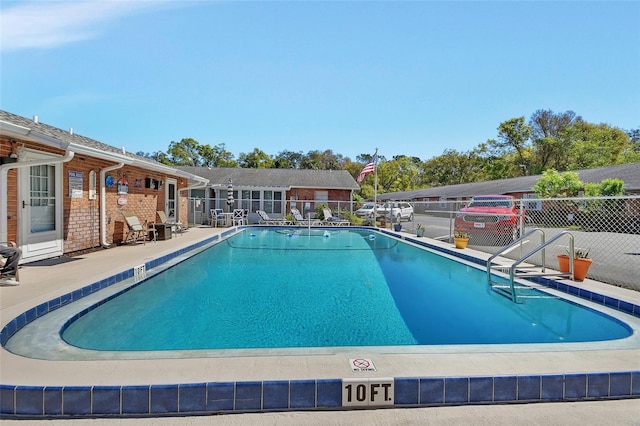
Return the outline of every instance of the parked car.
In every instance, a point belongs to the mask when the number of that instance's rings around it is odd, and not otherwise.
[[[475,196],[467,206],[460,209],[455,218],[455,231],[470,233],[471,238],[478,235],[496,236],[502,241],[513,241],[520,237],[520,215],[524,220],[525,210],[520,211],[515,202],[514,197],[503,195],[485,195],[481,196]]]
[[[399,222],[403,219],[407,219],[408,221],[412,221],[414,214],[414,210],[412,205],[406,202],[392,202],[386,203],[382,206],[382,211],[384,212],[384,216],[395,222]]]
[[[377,205],[373,203],[366,203],[361,207],[355,211],[356,216],[366,218],[373,218],[374,212],[374,206],[376,207],[375,210],[378,216],[380,216],[382,211],[382,205],[380,204]]]

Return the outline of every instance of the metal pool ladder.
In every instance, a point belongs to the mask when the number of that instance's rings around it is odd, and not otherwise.
[[[491,256],[487,261],[487,275],[488,285],[490,289],[510,299],[515,303],[519,303],[516,290],[519,288],[528,288],[528,287],[515,285],[515,277],[549,276],[573,278],[574,240],[574,235],[567,231],[563,231],[546,241],[545,234],[543,230],[539,228],[534,228],[523,235]],[[570,265],[569,272],[564,273],[560,272],[546,272],[546,265],[545,248],[561,238],[569,238],[569,246],[568,253],[570,261]],[[519,259],[511,262],[510,264],[493,262],[496,258],[513,247],[521,243],[526,238],[534,234],[540,234],[541,240],[540,245]],[[492,280],[494,272],[509,273],[509,284],[507,285]],[[524,264],[524,261],[540,251],[542,252],[542,265]]]

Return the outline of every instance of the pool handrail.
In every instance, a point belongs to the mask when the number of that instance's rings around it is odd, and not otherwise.
[[[574,235],[568,231],[562,231],[554,236],[547,242],[545,232],[540,228],[534,228],[523,235],[519,238],[495,253],[487,260],[487,275],[488,285],[490,289],[497,290],[501,294],[510,298],[514,303],[518,303],[514,282],[516,277],[533,276],[544,276],[567,277],[573,279],[574,263]],[[541,244],[528,253],[516,260],[508,266],[509,272],[509,291],[507,292],[504,288],[498,287],[494,287],[491,279],[492,273],[492,269],[506,269],[507,265],[494,265],[493,260],[511,248],[521,243],[527,237],[536,233],[541,233]],[[557,240],[565,236],[569,236],[569,246],[568,250],[570,261],[569,272],[546,272],[546,257],[544,253],[545,248]],[[517,272],[518,267],[527,259],[542,250],[542,259],[541,272],[537,273],[525,272]],[[521,266],[520,269],[528,268],[529,269],[537,267],[538,266]]]

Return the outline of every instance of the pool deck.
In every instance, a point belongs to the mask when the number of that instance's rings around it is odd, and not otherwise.
[[[387,354],[356,349],[334,354],[279,356],[262,356],[139,360],[53,361],[26,358],[15,355],[2,348],[0,352],[0,383],[27,386],[69,386],[158,384],[309,379],[421,377],[523,375],[640,371],[640,349],[626,349],[509,353],[469,353]],[[23,266],[20,271],[21,285],[16,287],[0,286],[0,328],[17,316],[33,307],[82,287],[222,232],[224,229],[194,227],[168,241],[149,242],[145,245],[121,246],[69,258],[63,258]],[[601,294],[640,305],[640,292],[586,280],[581,285]],[[353,373],[348,360],[353,358],[368,358],[374,361],[377,371]],[[479,258],[487,258],[486,254],[476,252]],[[431,240],[432,244],[452,245]],[[640,400],[636,399],[633,404],[640,408]],[[471,250],[466,249],[466,255],[476,254]]]

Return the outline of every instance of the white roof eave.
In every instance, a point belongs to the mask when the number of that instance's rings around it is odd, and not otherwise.
[[[258,185],[254,186],[244,185],[240,185],[232,184],[234,190],[262,190],[285,191],[291,191],[291,186],[278,186]],[[228,187],[228,183],[219,183],[217,184],[213,184],[209,185],[210,188],[215,189],[222,189],[226,190]]]

